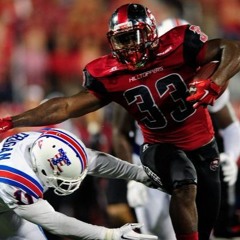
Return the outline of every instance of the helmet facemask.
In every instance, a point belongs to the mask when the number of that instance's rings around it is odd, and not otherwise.
[[[70,179],[62,178],[56,175],[57,176],[46,176],[42,177],[47,173],[44,174],[43,171],[39,176],[44,183],[45,186],[49,188],[53,188],[54,193],[60,196],[64,196],[69,195],[76,191],[80,186],[87,173],[87,172],[86,168],[83,173],[78,178],[74,179]]]

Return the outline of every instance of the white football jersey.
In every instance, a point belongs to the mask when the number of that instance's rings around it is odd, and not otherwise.
[[[43,193],[47,190],[33,170],[31,159],[30,150],[33,143],[38,139],[42,132],[22,132],[11,136],[3,140],[0,144],[0,235],[0,239],[38,239],[44,240],[46,238],[39,226],[54,234],[69,237],[78,237],[78,239],[106,239],[106,236],[110,236],[107,231],[113,231],[103,227],[89,224],[57,212],[47,201],[43,199]],[[149,184],[149,179],[142,167],[128,163],[105,153],[96,151],[86,148],[89,162],[88,171],[88,175],[134,180]],[[120,230],[116,229],[114,231],[120,234]],[[8,227],[6,223],[9,223]]]
[[[40,135],[40,132],[22,132],[9,137],[3,140],[0,145],[0,196],[5,203],[11,208],[15,208],[16,206],[26,204],[30,204],[36,202],[38,199],[43,197],[44,188],[42,184],[33,170],[31,164],[31,160],[29,151],[32,144]],[[0,213],[2,209],[3,211],[3,206],[0,204]]]
[[[41,198],[43,198],[43,194],[47,189],[42,183],[34,171],[31,162],[30,149],[35,140],[41,135],[41,131],[37,132],[22,132],[11,136],[3,140],[0,144],[0,198],[5,202],[6,206],[0,202],[0,212],[6,210],[6,207],[14,208],[20,205],[28,205],[36,202]],[[141,167],[134,165],[116,158],[111,155],[85,148],[88,156],[88,175],[123,179],[136,180],[144,183],[149,181],[148,177],[145,172]]]

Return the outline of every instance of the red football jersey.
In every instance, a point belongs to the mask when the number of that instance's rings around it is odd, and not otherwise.
[[[207,36],[201,32],[199,27],[195,26],[186,25],[177,27],[168,32],[159,38],[160,44],[157,50],[156,57],[152,60],[143,68],[134,71],[128,70],[126,65],[121,63],[111,55],[107,55],[97,59],[89,63],[84,70],[85,76],[84,86],[91,92],[107,104],[112,101],[116,102],[123,106],[135,119],[138,123],[143,133],[144,142],[151,143],[171,143],[180,148],[186,150],[192,150],[202,146],[210,141],[214,135],[212,124],[207,108],[199,107],[197,110],[192,107],[192,104],[186,101],[186,97],[189,96],[188,88],[188,84],[192,79],[198,67],[197,60],[198,54],[207,38]]]

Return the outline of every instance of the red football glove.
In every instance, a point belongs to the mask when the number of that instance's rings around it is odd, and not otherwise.
[[[185,99],[190,102],[195,102],[193,105],[194,108],[198,108],[201,105],[205,106],[209,105],[213,105],[218,96],[220,95],[222,91],[222,87],[219,86],[209,79],[201,79],[193,81],[189,85],[189,90],[191,95]]]
[[[4,118],[0,118],[0,133],[3,133],[7,131],[8,130],[13,128],[12,118],[10,117],[6,117]]]

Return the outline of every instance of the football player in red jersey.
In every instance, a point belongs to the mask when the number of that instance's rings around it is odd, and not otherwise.
[[[155,18],[147,8],[139,4],[127,4],[119,7],[110,18],[108,37],[111,48],[112,54],[101,57],[87,64],[84,70],[85,81],[82,90],[78,93],[70,97],[54,98],[33,109],[15,116],[3,118],[0,122],[0,128],[2,132],[14,127],[47,125],[61,122],[70,118],[75,118],[96,110],[112,102],[116,102],[121,105],[133,116],[140,126],[144,139],[144,143],[141,148],[141,161],[145,170],[157,187],[171,194],[170,213],[177,240],[208,240],[219,210],[220,194],[219,165],[219,152],[215,141],[212,123],[206,106],[213,104],[216,98],[221,95],[228,82],[240,69],[240,42],[221,39],[208,40],[206,35],[202,32],[198,26],[188,25],[180,26],[173,29],[159,38]],[[193,79],[198,67],[217,59],[220,63],[217,69],[210,79]],[[189,94],[189,85],[193,88],[195,93]]]

